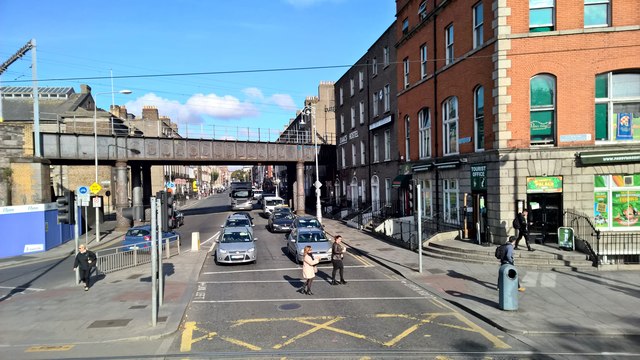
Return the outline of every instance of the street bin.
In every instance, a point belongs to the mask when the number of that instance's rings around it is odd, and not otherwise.
[[[510,264],[503,264],[499,269],[498,287],[499,293],[499,308],[502,310],[506,310],[513,311],[518,310],[518,273],[516,268]]]

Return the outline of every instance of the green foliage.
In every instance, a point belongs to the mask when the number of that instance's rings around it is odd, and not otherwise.
[[[10,182],[11,180],[12,171],[11,168],[5,167],[7,168],[0,168],[0,182]]]

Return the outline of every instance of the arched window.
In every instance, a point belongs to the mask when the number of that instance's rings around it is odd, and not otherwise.
[[[532,145],[551,144],[555,144],[555,118],[556,80],[552,75],[544,74],[533,76],[530,81],[530,140]]]
[[[485,133],[484,130],[484,89],[482,86],[478,86],[474,92],[474,114],[475,150],[480,151],[484,150]]]
[[[420,128],[419,131],[419,139],[420,159],[430,158],[431,154],[431,124],[430,113],[429,108],[422,108],[418,114],[418,119]]]
[[[457,97],[454,96],[447,99],[443,104],[443,150],[445,155],[456,154],[459,152],[458,141],[458,102]]]

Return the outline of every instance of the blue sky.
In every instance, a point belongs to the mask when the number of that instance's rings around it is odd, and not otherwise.
[[[115,104],[125,104],[130,112],[139,117],[143,105],[157,106],[160,115],[170,116],[184,134],[184,124],[251,127],[282,129],[301,107],[306,96],[316,96],[320,81],[336,81],[358,60],[395,19],[395,0],[252,0],[234,1],[216,0],[130,1],[118,0],[102,1],[84,0],[46,1],[0,0],[0,63],[5,61],[32,38],[37,40],[37,69],[40,86],[72,86],[79,92],[81,83],[89,84],[95,93],[111,92],[111,71],[115,90],[131,89],[132,95],[115,95]],[[31,86],[31,54],[13,64],[0,78],[3,86]],[[107,109],[111,103],[111,94],[96,95],[99,107]],[[243,73],[140,77],[146,75],[229,72]],[[311,70],[253,72],[253,70],[266,70],[310,67],[328,67]]]

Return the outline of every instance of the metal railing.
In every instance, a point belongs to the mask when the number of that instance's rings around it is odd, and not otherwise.
[[[104,123],[101,118],[97,125],[98,135],[110,135],[120,137],[134,137],[145,136],[139,131],[131,131],[135,128],[153,130],[154,137],[161,137],[231,141],[270,142],[275,143],[302,144],[313,145],[312,133],[308,130],[258,128],[252,127],[210,125],[201,124],[197,125],[181,125],[177,131],[172,129],[165,135],[159,121],[153,121],[145,125],[145,120],[119,121],[112,120]],[[93,119],[81,118],[65,118],[63,122],[57,119],[55,124],[42,124],[41,132],[80,134],[93,134]],[[336,134],[327,132],[318,134],[318,144],[336,144]]]
[[[640,264],[640,233],[634,232],[603,232],[595,227],[592,222],[590,217],[575,210],[566,210],[564,213],[564,224],[573,229],[576,246],[581,250],[590,255],[592,261],[595,266],[613,264]]]
[[[97,268],[100,273],[108,273],[134,267],[145,264],[151,263],[151,245],[147,242],[143,242],[133,245],[119,246],[119,247],[96,251],[97,261]],[[180,254],[180,236],[176,235],[171,237],[167,237],[163,239],[163,243],[162,256],[167,259]]]

